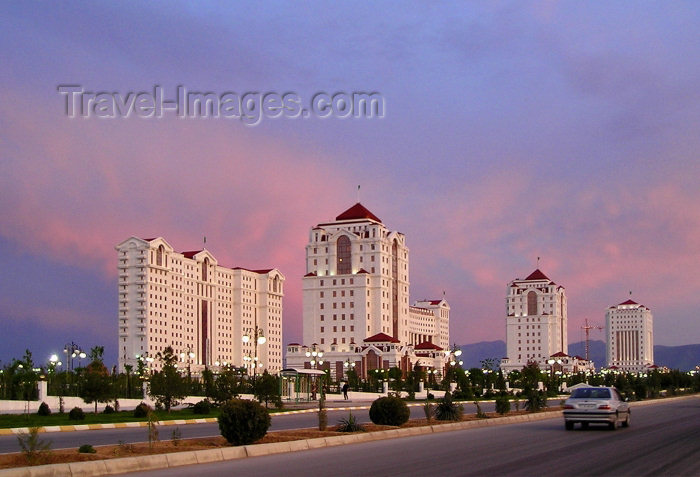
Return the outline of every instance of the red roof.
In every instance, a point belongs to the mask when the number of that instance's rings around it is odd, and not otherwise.
[[[441,351],[444,349],[430,342],[426,341],[414,346],[415,351],[416,350],[434,350]]]
[[[300,344],[298,343],[289,343],[288,346],[300,346]]]
[[[624,302],[619,304],[620,305],[637,305],[638,303],[630,299],[628,299],[628,300]]]
[[[310,272],[306,274],[305,273],[304,277],[308,277],[317,276],[316,272]]]
[[[401,342],[399,340],[384,333],[379,333],[365,339],[364,338],[364,342],[386,342],[397,343]]]
[[[187,258],[191,259],[197,254],[201,252],[203,250],[197,250],[193,251],[188,251],[182,252],[183,256],[184,256]]]
[[[436,305],[440,304],[442,300],[431,300],[430,303],[432,305]]]
[[[529,275],[525,280],[550,280],[545,274],[538,269],[537,269]]]
[[[337,221],[345,220],[366,219],[370,219],[375,221],[381,223],[381,220],[375,215],[358,202],[350,208],[345,211],[336,217]]]
[[[361,268],[362,269],[358,270],[357,274],[367,274],[370,273],[365,270],[366,269]]]
[[[550,356],[552,357],[568,357],[568,355],[560,351],[554,354]]]

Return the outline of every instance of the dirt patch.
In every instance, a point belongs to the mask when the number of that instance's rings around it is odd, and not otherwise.
[[[208,438],[182,439],[176,443],[170,440],[164,440],[156,442],[150,447],[147,443],[133,444],[124,444],[101,446],[95,446],[96,453],[92,454],[78,453],[76,449],[54,450],[39,456],[35,465],[64,463],[119,458],[124,457],[202,450],[230,446],[223,437]],[[255,444],[281,442],[345,435],[345,433],[336,431],[337,426],[329,426],[327,431],[321,431],[313,429],[301,429],[270,432]],[[29,465],[25,456],[20,453],[0,455],[0,468],[22,467]],[[446,424],[451,421],[437,421],[433,419],[429,422],[425,419],[414,419],[399,427],[418,427],[432,425]],[[366,432],[371,432],[398,428],[393,426],[381,426],[369,423],[363,425]],[[464,415],[462,421],[470,421],[479,419],[474,414]],[[509,412],[507,416],[526,414],[525,410]],[[495,412],[488,412],[486,418],[503,417]],[[547,408],[548,412],[559,408]],[[45,435],[41,436],[46,440]]]

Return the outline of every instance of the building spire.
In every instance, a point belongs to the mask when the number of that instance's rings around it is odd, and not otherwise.
[[[362,186],[358,185],[357,188],[357,198],[356,203],[360,203],[360,187]]]

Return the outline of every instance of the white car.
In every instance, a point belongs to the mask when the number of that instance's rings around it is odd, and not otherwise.
[[[582,387],[572,391],[571,395],[565,402],[563,412],[566,430],[572,430],[575,423],[580,423],[584,430],[591,423],[603,423],[608,425],[610,429],[615,430],[619,422],[624,427],[628,427],[630,423],[630,408],[629,404],[614,387]]]

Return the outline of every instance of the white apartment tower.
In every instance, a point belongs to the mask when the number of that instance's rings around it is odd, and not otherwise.
[[[144,239],[132,237],[116,246],[118,262],[119,329],[118,350],[120,372],[128,364],[136,369],[138,357],[154,357],[170,345],[181,358],[180,367],[189,367],[193,373],[199,373],[205,366],[215,369],[220,366],[231,365],[250,368],[257,362],[259,368],[276,372],[282,368],[282,305],[284,277],[277,269],[255,270],[222,267],[207,249],[178,253],[164,238]],[[266,338],[266,343],[256,345],[252,339],[245,343],[242,338],[245,334],[254,335],[256,330]],[[159,369],[160,362],[148,360],[155,369]]]
[[[638,372],[643,371],[654,364],[653,345],[653,317],[650,309],[630,299],[617,305],[611,306],[606,311],[607,367],[615,367],[625,371]]]
[[[558,353],[568,354],[567,325],[567,301],[564,287],[553,282],[541,270],[537,269],[523,280],[517,278],[508,284],[506,300],[506,335],[507,357],[501,361],[501,368],[505,371],[520,370],[529,362],[537,362],[543,370],[547,368],[547,359]]]
[[[336,217],[335,221],[319,224],[311,229],[306,252],[306,274],[303,279],[303,339],[306,344],[316,343],[323,349],[334,343],[339,351],[351,349],[351,345],[362,343],[364,339],[382,332],[404,344],[428,341],[445,349],[449,344],[449,307],[444,300],[421,301],[409,306],[409,252],[404,234],[389,230],[380,219],[362,205],[358,203]]]

